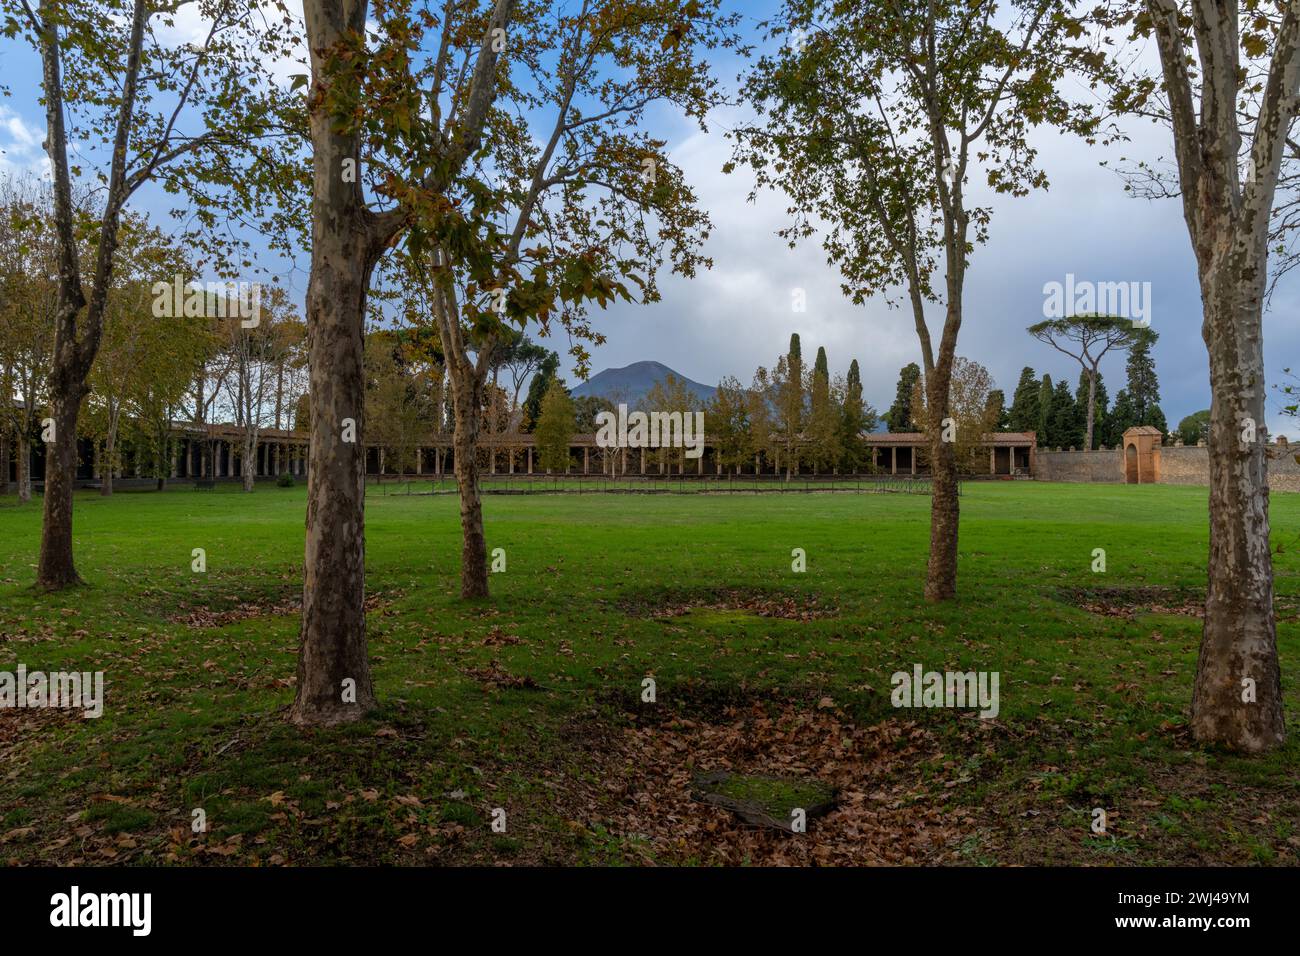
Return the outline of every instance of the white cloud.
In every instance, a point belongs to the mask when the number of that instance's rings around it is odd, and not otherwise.
[[[47,176],[50,167],[48,157],[43,151],[41,132],[8,107],[0,104],[0,171],[12,175],[32,174],[43,177]]]

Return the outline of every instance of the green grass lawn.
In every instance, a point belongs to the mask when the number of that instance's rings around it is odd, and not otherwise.
[[[380,712],[352,727],[304,733],[283,722],[293,694],[305,507],[303,487],[78,496],[76,560],[89,586],[51,597],[32,591],[40,505],[0,501],[0,669],[105,671],[104,717],[49,710],[0,710],[0,860],[24,863],[865,863],[1280,864],[1300,862],[1300,748],[1249,759],[1195,749],[1186,727],[1199,636],[1207,544],[1206,489],[994,482],[966,484],[962,498],[959,601],[937,608],[922,603],[929,498],[903,494],[490,496],[485,500],[488,546],[507,552],[486,604],[458,600],[459,521],[455,497],[372,493],[367,501],[368,630]],[[838,806],[799,835],[753,827],[691,795],[693,775],[716,770],[788,779],[814,778],[838,791]],[[1283,685],[1293,734],[1299,709],[1300,495],[1275,494],[1272,503]],[[890,675],[913,667],[1000,673],[1000,716],[982,721],[966,710],[892,708]],[[207,573],[191,571],[192,549],[206,549]],[[1092,573],[1093,549],[1106,549],[1107,572]],[[793,548],[807,552],[806,573],[791,571]],[[1094,808],[1106,810],[1106,832],[1093,833]],[[653,677],[655,702],[643,701],[645,678]],[[207,831],[190,826],[201,808]]]

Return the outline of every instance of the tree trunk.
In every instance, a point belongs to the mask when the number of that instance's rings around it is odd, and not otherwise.
[[[474,381],[465,381],[474,371],[452,372],[454,417],[455,471],[459,494],[463,541],[462,550],[461,595],[464,599],[485,598],[489,595],[487,553],[482,515],[477,448],[480,419],[479,395]]]
[[[114,488],[115,438],[112,428],[105,439],[104,446],[103,464],[101,480],[101,496],[106,497],[112,496]]]
[[[950,395],[953,348],[941,348],[938,361],[927,375],[926,413],[931,461],[931,504],[930,545],[924,594],[926,600],[935,603],[955,598],[956,590],[959,525],[959,505],[957,486],[955,441],[944,441],[945,421],[950,414]],[[948,325],[960,322],[960,313],[950,304]],[[950,291],[950,300],[960,302],[959,288]],[[916,471],[916,449],[913,449],[913,471]],[[955,344],[956,334],[954,329],[951,339]]]
[[[930,545],[924,594],[927,601],[938,602],[953,599],[956,595],[957,561],[959,522],[959,506],[954,443],[941,441],[942,431],[936,428],[933,432],[930,444],[932,459]]]
[[[246,433],[245,442],[245,449],[243,467],[243,491],[249,493],[254,492],[257,466],[257,444],[255,432]]]
[[[19,433],[17,445],[17,452],[18,456],[16,465],[17,471],[18,500],[22,503],[30,502],[32,495],[31,466],[31,450],[29,437],[24,433]]]
[[[358,719],[376,705],[368,660],[365,613],[364,479],[362,341],[364,305],[370,270],[358,238],[320,227],[318,219],[308,302],[311,413],[304,593],[297,694],[289,719],[300,725],[332,725]],[[345,423],[350,418],[356,440],[344,441]],[[353,689],[355,696],[345,700],[345,689]]]
[[[1089,451],[1093,450],[1093,441],[1095,414],[1096,383],[1098,371],[1095,366],[1088,370],[1089,383],[1084,450]]]
[[[1210,282],[1203,282],[1204,319],[1203,332],[1209,356],[1212,397],[1208,441],[1210,467],[1210,543],[1205,617],[1192,702],[1191,729],[1198,742],[1221,745],[1247,752],[1261,752],[1278,746],[1286,739],[1273,605],[1273,573],[1270,553],[1265,418],[1265,388],[1261,330],[1263,259],[1257,259],[1255,272],[1241,268],[1236,256],[1230,256]],[[1244,432],[1253,424],[1254,436]]]
[[[56,386],[60,376],[56,374],[51,377],[52,388],[51,413],[56,428],[55,441],[47,444],[42,537],[36,584],[40,590],[59,590],[83,583],[75,568],[73,552],[73,486],[75,482],[77,459],[76,435],[79,409],[86,390],[82,383],[63,383],[63,387]]]
[[[344,181],[344,160],[355,162],[359,152],[356,136],[336,129],[337,121],[324,97],[321,59],[348,33],[363,35],[367,16],[365,2],[343,4],[309,0],[304,5],[313,77],[308,111],[313,148],[312,257],[306,305],[311,405],[303,606],[296,697],[288,718],[297,725],[329,726],[359,719],[376,705],[368,658],[365,612],[365,517],[363,332],[368,285],[384,239],[375,235],[359,184]]]
[[[179,459],[179,448],[170,441],[164,426],[156,435],[158,452],[156,490],[160,492],[165,490],[167,479],[171,472],[173,463]],[[170,421],[170,413],[167,420]],[[176,473],[179,475],[179,468]]]

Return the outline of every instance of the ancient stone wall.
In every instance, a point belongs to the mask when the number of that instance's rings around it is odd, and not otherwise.
[[[1122,451],[1118,449],[1099,450],[1087,453],[1080,451],[1054,451],[1039,448],[1036,454],[1035,478],[1047,481],[1109,483],[1124,483]],[[1209,466],[1208,449],[1203,446],[1164,446],[1159,449],[1158,483],[1207,486],[1209,482]],[[1300,492],[1300,463],[1296,459],[1300,452],[1300,444],[1290,445],[1273,445],[1269,447],[1269,484],[1272,491]]]
[[[1124,476],[1120,451],[1115,449],[1097,450],[1091,452],[1075,451],[1051,451],[1039,447],[1036,452],[1034,477],[1041,480],[1067,482],[1123,483]]]

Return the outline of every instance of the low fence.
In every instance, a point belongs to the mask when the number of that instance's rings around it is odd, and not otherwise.
[[[931,480],[927,477],[874,475],[852,476],[794,476],[788,480],[781,476],[622,476],[615,478],[598,475],[569,476],[519,475],[510,476],[488,475],[479,477],[481,494],[508,495],[551,494],[724,494],[889,493],[931,495]],[[388,495],[424,495],[457,494],[455,478],[370,477],[366,478],[369,493]]]

